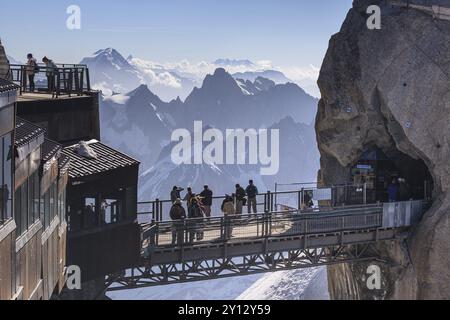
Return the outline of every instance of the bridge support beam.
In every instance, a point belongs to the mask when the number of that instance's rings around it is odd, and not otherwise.
[[[313,249],[304,249],[282,252],[255,254],[232,258],[212,259],[202,259],[194,261],[181,263],[162,264],[128,270],[126,274],[113,276],[109,280],[109,291],[125,290],[180,283],[200,281],[262,273],[299,269],[330,265],[374,260],[379,258],[376,248],[376,242],[356,245],[335,246]]]

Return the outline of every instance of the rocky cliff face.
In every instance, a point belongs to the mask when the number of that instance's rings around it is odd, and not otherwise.
[[[10,79],[10,73],[9,62],[8,62],[4,48],[0,40],[0,78],[5,79]]]
[[[394,159],[400,159],[400,155],[423,161],[434,179],[433,206],[405,241],[380,245],[379,249],[386,263],[376,262],[382,269],[382,290],[369,291],[365,282],[367,263],[328,267],[331,298],[339,299],[450,299],[450,183],[450,21],[435,19],[430,15],[417,10],[391,7],[385,0],[355,0],[340,32],[332,37],[321,72],[319,82],[322,96],[316,121],[316,128],[321,156],[321,168],[319,179],[326,185],[349,180],[349,168],[354,165],[366,148],[376,146]],[[369,30],[366,25],[367,18],[366,9],[371,4],[378,4],[382,10],[382,30]],[[437,0],[432,3],[450,7],[450,0]],[[411,1],[420,4],[428,1]]]

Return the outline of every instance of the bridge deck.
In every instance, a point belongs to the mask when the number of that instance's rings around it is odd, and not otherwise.
[[[110,290],[119,290],[183,282],[198,281],[216,278],[325,265],[380,259],[376,246],[378,242],[398,240],[407,236],[407,229],[426,208],[420,200],[399,203],[370,205],[351,207],[328,208],[315,213],[305,213],[297,210],[250,215],[232,218],[197,219],[178,222],[159,222],[143,227],[143,244],[141,265],[118,276],[112,277]]]

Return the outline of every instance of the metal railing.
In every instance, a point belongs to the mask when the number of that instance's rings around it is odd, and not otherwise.
[[[161,248],[182,247],[195,245],[225,242],[232,240],[248,240],[265,238],[294,236],[316,234],[333,233],[356,230],[381,228],[383,220],[383,205],[368,205],[364,207],[347,207],[335,210],[331,209],[312,214],[296,210],[290,211],[263,213],[228,217],[206,218],[158,222],[144,226],[143,241],[147,243],[143,247]]]
[[[42,65],[39,64],[37,68],[31,71],[34,75],[35,88],[30,88],[29,77],[30,71],[30,67],[26,65],[10,64],[12,81],[21,87],[20,94],[27,93],[51,94],[53,98],[62,95],[78,95],[88,94],[91,90],[89,72],[87,65],[71,64],[56,64],[57,68],[53,68]]]
[[[313,211],[320,207],[336,207],[376,203],[375,199],[368,197],[365,185],[339,185],[325,188],[309,187],[303,188],[299,190],[270,192],[270,191],[257,195],[257,213],[291,210],[308,210]],[[141,223],[157,222],[159,221],[170,220],[169,214],[173,203],[169,200],[163,200],[157,199],[152,201],[138,202],[138,216]],[[221,208],[221,204],[225,197],[213,197],[212,216],[218,216],[222,215]],[[248,206],[243,206],[243,212],[248,214]],[[306,202],[310,199],[314,202],[312,206]],[[187,210],[186,202],[184,204]]]

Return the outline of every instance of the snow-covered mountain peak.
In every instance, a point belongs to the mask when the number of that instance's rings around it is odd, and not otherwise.
[[[239,86],[244,94],[249,95],[255,95],[261,92],[266,91],[276,86],[275,82],[269,79],[261,77],[257,77],[255,81],[246,80],[242,79],[236,79],[236,81]]]
[[[117,70],[118,71],[135,71],[133,66],[129,64],[127,60],[116,50],[113,48],[105,48],[107,49],[102,49],[95,52],[91,57],[87,57],[82,60],[81,64],[86,64],[91,66],[93,65],[98,67],[101,66],[104,68],[109,67]]]

